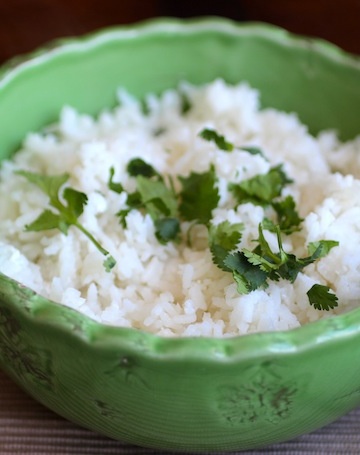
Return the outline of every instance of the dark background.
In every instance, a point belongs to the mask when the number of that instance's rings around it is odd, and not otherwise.
[[[353,53],[360,54],[360,0],[224,0],[218,1],[206,0],[45,0],[0,0],[0,64],[14,56],[28,52],[56,38],[83,34],[105,26],[132,23],[145,19],[161,16],[190,17],[204,15],[216,15],[228,17],[240,21],[264,21],[279,25],[293,32],[326,39]]]

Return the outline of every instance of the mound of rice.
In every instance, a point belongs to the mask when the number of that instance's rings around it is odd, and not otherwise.
[[[352,309],[360,299],[360,139],[341,144],[334,132],[324,132],[314,138],[294,115],[259,107],[259,94],[247,85],[228,86],[221,79],[209,84],[198,88],[185,83],[177,90],[167,91],[160,97],[149,95],[146,102],[148,112],[144,113],[143,105],[124,91],[119,92],[119,108],[101,113],[97,120],[64,106],[58,124],[49,127],[45,132],[29,134],[14,159],[3,163],[0,176],[0,271],[50,299],[78,310],[97,320],[108,324],[141,329],[165,336],[231,336],[260,331],[284,330]],[[207,171],[213,162],[219,181],[220,203],[213,213],[214,224],[228,219],[231,223],[243,222],[245,227],[239,247],[253,248],[253,239],[258,238],[258,225],[264,217],[264,208],[247,203],[236,208],[227,187],[228,181],[237,182],[268,171],[270,167],[283,162],[285,173],[295,181],[286,188],[286,194],[292,194],[303,221],[302,230],[284,238],[284,249],[301,257],[307,256],[306,244],[319,240],[336,240],[341,243],[324,258],[305,268],[293,285],[287,281],[272,282],[266,290],[257,290],[245,295],[238,294],[231,274],[221,271],[212,261],[205,230],[200,226],[194,229],[191,248],[187,243],[161,245],[155,237],[153,220],[135,209],[127,216],[127,229],[122,228],[116,213],[125,207],[126,195],[109,191],[107,184],[111,165],[116,169],[114,179],[121,182],[128,191],[134,191],[134,182],[126,171],[127,162],[136,156],[150,163],[161,173],[175,176]],[[103,267],[103,257],[82,233],[71,227],[67,236],[57,231],[25,232],[24,226],[32,222],[48,206],[48,197],[13,171],[19,169],[48,174],[71,173],[70,185],[88,196],[88,203],[81,218],[82,223],[117,260],[115,268],[108,274]],[[339,306],[329,312],[317,310],[309,304],[306,292],[315,282],[330,286],[339,298]],[[198,137],[204,127],[216,130],[237,146],[259,146],[268,159],[241,151],[226,153],[218,150],[215,144]],[[181,111],[184,93],[193,107],[185,114]],[[277,244],[274,234],[267,233],[268,242],[275,249]],[[188,227],[185,223],[182,227],[184,234]]]

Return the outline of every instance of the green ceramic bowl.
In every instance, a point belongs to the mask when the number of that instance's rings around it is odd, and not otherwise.
[[[20,284],[0,274],[0,363],[2,368],[33,397],[67,419],[116,439],[139,445],[165,449],[192,450],[237,450],[253,448],[290,439],[325,425],[360,404],[360,308],[345,315],[318,322],[287,332],[257,334],[227,339],[196,338],[166,339],[131,329],[113,328],[99,324],[74,311],[42,298]],[[2,160],[14,151],[27,131],[37,129],[54,120],[65,102],[91,114],[115,104],[115,89],[124,86],[140,97],[150,91],[160,92],[185,80],[200,84],[221,76],[231,83],[246,80],[261,91],[263,105],[296,112],[313,132],[326,128],[337,128],[345,139],[359,134],[360,100],[360,61],[327,43],[293,36],[280,29],[260,24],[239,25],[225,20],[206,19],[188,22],[162,20],[129,27],[115,28],[75,40],[64,41],[5,67],[0,74],[0,152]]]

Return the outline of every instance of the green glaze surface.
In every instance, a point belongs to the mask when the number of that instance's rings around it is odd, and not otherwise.
[[[201,338],[165,339],[138,331],[101,325],[74,311],[47,300],[0,274],[0,366],[25,390],[43,404],[70,420],[114,438],[135,444],[165,449],[192,450],[237,450],[253,448],[289,439],[329,423],[360,403],[360,309],[287,332],[257,334],[227,339]],[[262,24],[238,25],[220,18],[187,22],[161,20],[130,27],[114,28],[80,39],[56,43],[50,48],[10,63],[0,71],[0,159],[10,156],[28,131],[38,129],[54,120],[63,104],[71,104],[82,111],[94,114],[114,104],[116,87],[124,86],[139,97],[150,91],[159,92],[184,80],[199,84],[221,76],[229,82],[246,80],[261,91],[263,105],[296,112],[313,132],[326,128],[337,128],[344,139],[359,134],[360,96],[360,61],[326,43],[292,36],[282,30]]]

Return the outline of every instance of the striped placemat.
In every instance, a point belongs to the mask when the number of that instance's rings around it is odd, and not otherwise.
[[[140,454],[151,455],[160,454],[159,450],[141,448],[109,439],[71,423],[58,416],[38,403],[28,396],[21,390],[0,370],[0,455],[61,455],[130,455]],[[276,455],[309,455],[360,454],[360,407],[337,421],[324,428],[286,443],[278,444],[260,450],[239,452],[243,455],[271,454]],[[211,455],[223,455],[220,451]],[[186,455],[192,455],[189,451]],[[236,455],[236,451],[231,454]]]

